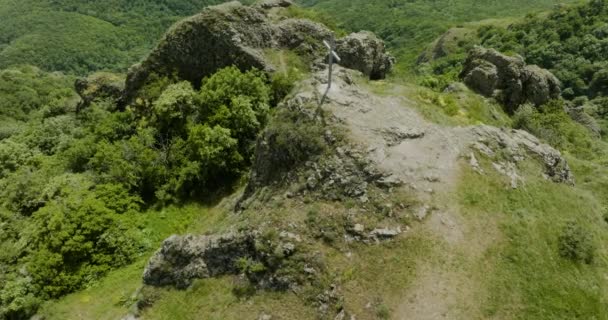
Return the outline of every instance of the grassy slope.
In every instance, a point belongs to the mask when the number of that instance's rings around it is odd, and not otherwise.
[[[481,287],[486,289],[489,294],[479,301],[483,308],[483,317],[503,319],[608,319],[608,290],[604,276],[608,268],[608,252],[601,244],[608,241],[608,224],[602,219],[602,206],[598,199],[605,198],[605,189],[587,190],[585,183],[576,187],[549,183],[539,178],[527,177],[526,186],[510,191],[504,178],[492,173],[481,176],[466,167],[458,196],[462,211],[468,224],[480,220],[494,220],[499,226],[500,239],[489,247],[482,258],[469,264],[466,268],[472,268]],[[567,221],[578,221],[592,236],[598,249],[593,263],[589,265],[571,262],[558,256],[558,238]],[[607,183],[608,170],[602,168],[595,172],[584,172],[584,163],[578,160],[570,159],[578,179]],[[485,160],[488,171],[493,172]]]
[[[333,281],[338,284],[345,298],[344,306],[362,319],[391,318],[403,315],[401,307],[405,299],[418,284],[417,280],[425,270],[437,269],[463,287],[458,289],[462,294],[451,307],[466,319],[608,319],[608,288],[603,275],[608,271],[608,251],[600,245],[608,240],[608,224],[603,219],[602,205],[608,204],[608,170],[601,160],[589,161],[568,157],[578,181],[575,187],[550,183],[538,177],[539,165],[530,161],[519,168],[526,181],[525,185],[516,190],[509,189],[506,178],[494,173],[489,160],[478,155],[487,174],[479,175],[463,164],[463,172],[458,191],[444,199],[446,207],[459,208],[465,240],[455,248],[427,228],[415,225],[405,238],[378,246],[357,245],[335,246],[317,245],[317,249],[325,254]],[[241,319],[243,315],[271,314],[279,319],[315,319],[314,305],[295,293],[258,292],[254,297],[241,299],[233,294],[234,277],[197,281],[189,290],[157,289],[157,302],[143,313],[144,319]],[[241,224],[266,222],[271,224],[302,223],[308,211],[314,210],[323,215],[331,215],[345,209],[340,203],[310,204],[271,200],[249,216],[234,216],[224,204],[208,211],[196,206],[183,208],[187,216],[171,228],[163,223],[181,215],[178,210],[169,210],[166,219],[152,219],[150,230],[158,230],[153,241],[159,244],[163,237],[174,232],[216,232]],[[112,273],[97,285],[47,305],[41,314],[50,319],[110,319],[127,313],[141,282],[141,273],[147,257],[136,263]],[[564,225],[571,220],[579,222],[592,234],[598,251],[592,265],[573,263],[558,256],[557,240]],[[470,100],[476,97],[466,94],[455,102],[459,110],[452,117],[440,102],[441,96],[426,101],[423,93],[418,107],[430,118],[450,126],[492,121],[492,115],[469,110]],[[397,90],[389,84],[374,83],[376,91],[385,94],[402,94],[413,96],[428,91],[413,86]]]
[[[391,49],[396,52],[399,57],[399,69],[402,73],[409,68],[428,43],[443,33],[449,28],[459,24],[493,18],[519,17],[531,12],[547,10],[559,3],[581,2],[577,0],[537,0],[533,1],[525,0],[501,1],[479,0],[439,0],[433,1],[423,0],[405,1],[383,0],[372,1],[362,0],[299,0],[302,5],[330,14],[335,19],[340,27],[349,31],[356,31],[364,29],[373,31],[388,42]]]
[[[360,244],[329,246],[318,243],[314,245],[317,250],[324,253],[332,282],[339,285],[345,297],[344,306],[364,319],[390,314],[401,303],[399,298],[415,278],[418,264],[423,261],[435,264],[440,260],[437,244],[431,240],[424,230],[420,229],[405,239],[379,246],[370,246]],[[279,293],[262,291],[251,297],[239,298],[233,293],[236,277],[227,276],[215,279],[199,280],[188,290],[162,289],[153,289],[157,302],[143,313],[143,319],[242,319],[243,315],[250,315],[254,318],[267,312],[280,319],[317,319],[316,307],[305,298],[305,293]],[[300,221],[306,218],[308,209],[314,207],[320,214],[327,215],[347,209],[338,203],[304,205],[298,202],[282,201],[268,204],[267,210],[251,212],[249,217],[234,215],[226,205],[221,204],[216,208],[207,210],[196,206],[168,210],[165,219],[158,219],[158,212],[151,212],[150,231],[157,235],[152,239],[159,244],[162,238],[172,233],[198,233],[217,232],[242,224],[254,224],[263,221],[271,221],[275,224]],[[49,319],[114,319],[128,313],[141,285],[141,274],[148,257],[143,257],[140,261],[111,273],[97,284],[85,290],[46,304],[39,314]],[[171,221],[177,218],[178,222],[170,226],[163,225],[163,221]],[[347,251],[353,254],[350,258],[346,256]]]

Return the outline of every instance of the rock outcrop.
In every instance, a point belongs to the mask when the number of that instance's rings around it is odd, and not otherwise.
[[[228,274],[235,274],[239,272],[236,262],[242,258],[252,258],[255,254],[255,242],[253,234],[242,234],[230,233],[225,235],[213,236],[172,236],[164,241],[161,248],[151,259],[145,269],[143,277],[145,284],[157,286],[174,286],[178,288],[187,288],[194,280]]]
[[[145,284],[153,286],[173,286],[180,289],[184,289],[191,285],[194,280],[225,275],[243,275],[254,285],[259,288],[275,290],[284,290],[303,284],[308,278],[303,269],[313,266],[319,268],[313,258],[300,249],[298,243],[302,241],[299,235],[284,231],[278,232],[263,233],[258,231],[247,231],[245,232],[233,232],[219,235],[201,236],[188,235],[184,236],[172,236],[164,241],[161,247],[150,260],[144,271],[143,278]]]
[[[207,76],[224,67],[234,65],[244,70],[255,68],[266,70],[269,66],[264,59],[261,49],[272,47],[273,43],[273,30],[261,9],[245,6],[236,1],[209,7],[199,14],[183,20],[174,25],[165,35],[158,45],[142,63],[135,65],[129,70],[126,85],[125,95],[123,103],[128,103],[138,89],[142,87],[153,73],[163,76],[176,74],[180,78],[196,84],[200,82],[203,77]]]
[[[309,20],[288,18],[277,15],[269,16],[270,10],[288,7],[293,3],[287,0],[267,0],[252,6],[246,6],[236,1],[206,8],[201,13],[176,23],[166,34],[150,55],[139,64],[132,66],[128,73],[124,94],[120,104],[124,106],[131,102],[138,90],[147,83],[153,74],[161,76],[176,76],[197,86],[203,78],[212,74],[222,68],[233,65],[243,70],[254,68],[270,72],[276,68],[265,55],[267,49],[287,49],[292,50],[312,61],[325,58],[326,50],[321,41],[331,38],[331,32],[326,26]],[[393,59],[386,54],[382,41],[369,32],[350,36],[340,41],[347,66],[363,72],[373,78],[382,78],[391,68]]]
[[[340,63],[344,67],[360,71],[373,80],[384,79],[395,63],[394,57],[387,53],[383,41],[370,32],[362,31],[363,32],[354,33],[344,38],[340,39],[336,42],[336,51],[342,60]]]
[[[471,128],[477,140],[473,145],[473,148],[491,158],[499,154],[505,159],[499,159],[504,163],[495,163],[494,168],[498,171],[510,177],[512,181],[512,186],[516,187],[520,178],[516,171],[516,164],[530,157],[539,161],[543,164],[545,178],[557,183],[574,184],[574,177],[566,159],[564,159],[559,151],[548,145],[540,142],[538,138],[527,132],[522,130],[504,129],[488,126],[479,126]],[[475,162],[472,157],[471,162],[473,167]]]
[[[514,112],[520,104],[531,103],[538,106],[557,98],[561,95],[560,82],[551,72],[534,65],[526,65],[521,56],[512,57],[504,55],[493,49],[486,49],[479,46],[470,51],[460,76],[468,87],[485,96],[495,98],[506,107],[508,112]]]

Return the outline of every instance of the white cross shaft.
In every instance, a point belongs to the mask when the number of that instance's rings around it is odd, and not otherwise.
[[[331,36],[330,42],[323,40],[323,44],[326,46],[329,51],[328,72],[328,83],[327,88],[319,103],[319,106],[317,110],[317,115],[318,115],[325,100],[331,88],[332,84],[332,75],[334,59],[339,62],[342,60],[334,50],[335,42],[333,35]]]

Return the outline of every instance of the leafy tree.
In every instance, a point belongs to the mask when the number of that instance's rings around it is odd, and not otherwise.
[[[191,117],[195,109],[194,100],[196,94],[189,82],[184,81],[167,87],[153,104],[153,112],[152,125],[158,129],[159,134],[163,135],[162,139],[169,140],[175,136],[183,137],[189,117]]]
[[[248,159],[252,154],[252,145],[259,131],[265,126],[269,112],[270,90],[266,83],[265,77],[261,72],[254,70],[243,73],[235,67],[229,67],[219,71],[210,77],[204,80],[197,102],[198,110],[197,123],[207,123],[212,126],[218,125],[231,130],[232,136],[239,141],[239,150],[244,158]]]

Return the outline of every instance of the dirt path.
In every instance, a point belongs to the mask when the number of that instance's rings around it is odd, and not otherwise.
[[[345,73],[344,69],[338,69],[334,84],[328,95],[328,104],[324,106],[342,123],[346,124],[351,132],[351,139],[367,148],[369,158],[374,161],[379,168],[394,175],[414,189],[420,191],[421,196],[449,190],[457,180],[458,170],[458,160],[462,153],[471,143],[473,136],[470,128],[454,127],[444,127],[428,122],[411,107],[415,103],[404,97],[381,97],[355,85],[350,85],[341,79]],[[325,92],[326,84],[322,84],[316,89],[320,92]]]
[[[421,227],[425,228],[445,246],[444,264],[435,265],[427,263],[419,266],[420,272],[412,286],[405,293],[393,315],[397,319],[470,319],[469,315],[475,313],[460,314],[463,309],[477,308],[473,305],[467,306],[468,297],[474,295],[474,284],[468,279],[467,270],[457,267],[457,262],[462,256],[475,257],[475,251],[483,252],[483,244],[473,230],[469,230],[456,208],[443,197],[453,190],[458,180],[460,157],[476,139],[470,128],[456,127],[444,127],[428,122],[413,109],[413,102],[404,97],[381,97],[353,84],[349,84],[347,73],[339,67],[333,86],[328,95],[328,102],[324,107],[332,113],[336,120],[348,127],[353,140],[368,151],[368,156],[383,171],[391,173],[412,188],[423,202],[437,209],[425,219]],[[318,84],[317,92],[325,92],[326,84]],[[324,74],[320,73],[317,79],[322,79]]]

